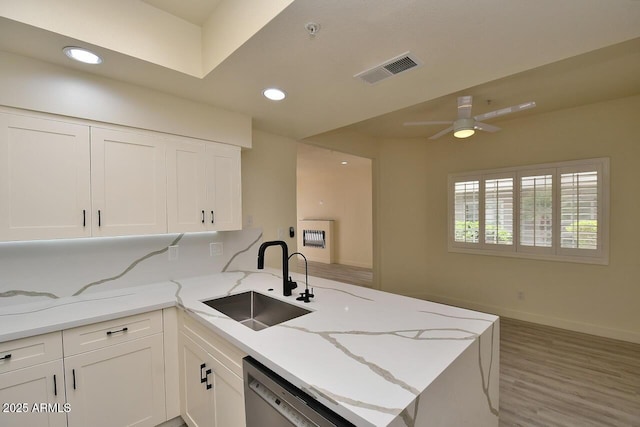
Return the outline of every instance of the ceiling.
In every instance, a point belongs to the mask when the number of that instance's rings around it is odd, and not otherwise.
[[[207,19],[214,11],[220,2],[220,0],[182,0],[178,1],[172,0],[142,0],[143,2],[193,24],[200,26],[204,24]]]
[[[319,147],[307,144],[298,144],[297,151],[297,162],[298,174],[302,171],[313,176],[321,176],[328,174],[338,173],[344,169],[371,171],[371,160],[369,159]]]
[[[445,127],[411,128],[401,126],[404,121],[454,119],[457,95],[474,95],[473,115],[534,99],[539,107],[517,114],[531,114],[640,93],[640,0],[538,0],[529,3],[504,0],[280,0],[279,10],[253,17],[256,2],[232,0],[136,0],[108,3],[110,7],[137,4],[140,24],[119,28],[127,40],[141,40],[148,45],[164,28],[154,28],[146,40],[141,33],[146,13],[153,13],[158,22],[170,23],[176,39],[195,40],[188,57],[194,64],[207,56],[207,46],[216,46],[230,30],[254,20],[235,41],[208,73],[185,72],[183,67],[134,53],[150,50],[126,46],[122,48],[110,44],[116,37],[95,37],[96,28],[114,32],[116,23],[103,19],[100,14],[88,16],[71,31],[33,16],[51,7],[47,0],[33,0],[25,3],[40,4],[40,12],[16,11],[18,3],[0,0],[0,50],[14,53],[135,84],[252,116],[255,128],[299,139],[345,127],[374,136],[427,137]],[[352,76],[407,51],[416,56],[422,65],[371,86]],[[73,44],[91,47],[105,58],[98,68],[72,63],[61,54],[62,47]],[[273,103],[263,98],[260,91],[269,85],[283,88],[289,96],[283,102]],[[69,12],[73,1],[56,2],[56,13]],[[318,22],[321,31],[311,36],[304,27],[307,22]],[[82,5],[97,5],[106,5],[99,0],[85,0]],[[93,30],[93,38],[81,36],[89,27]],[[181,51],[165,55],[175,62]],[[155,45],[161,57],[164,41]],[[231,14],[229,5],[238,6]],[[190,34],[177,34],[180,28]]]

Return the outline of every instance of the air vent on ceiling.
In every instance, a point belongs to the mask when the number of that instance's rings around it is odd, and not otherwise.
[[[354,78],[358,78],[369,84],[374,84],[380,81],[398,74],[405,71],[418,67],[422,64],[416,57],[407,52],[379,65],[354,75]]]

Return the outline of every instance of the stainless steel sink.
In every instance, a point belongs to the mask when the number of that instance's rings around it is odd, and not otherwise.
[[[304,315],[310,313],[311,311],[253,291],[248,291],[243,293],[217,298],[205,301],[203,303],[223,313],[231,318],[252,329],[258,331]]]

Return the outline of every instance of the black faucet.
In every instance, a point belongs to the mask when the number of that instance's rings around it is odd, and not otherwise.
[[[288,257],[290,258],[295,255],[299,255],[303,257],[305,264],[305,290],[295,299],[299,301],[303,301],[306,303],[310,303],[310,298],[314,298],[313,289],[312,287],[310,292],[309,290],[308,283],[308,267],[307,260],[305,255],[299,252],[294,252]]]
[[[264,253],[267,247],[272,246],[281,246],[283,255],[282,257],[283,261],[283,273],[283,296],[292,296],[292,289],[296,288],[297,284],[290,280],[289,276],[288,261],[289,260],[287,244],[283,241],[268,241],[261,244],[258,251],[258,256],[257,269],[264,269]]]

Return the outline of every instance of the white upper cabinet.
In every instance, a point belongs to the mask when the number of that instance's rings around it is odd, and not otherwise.
[[[239,147],[216,144],[207,144],[206,149],[206,155],[207,165],[206,170],[207,200],[210,207],[208,220],[211,228],[215,230],[237,230],[242,228],[241,197],[241,153]]]
[[[185,141],[173,141],[168,148],[167,162],[168,176],[168,200],[167,204],[169,232],[208,231],[235,230],[241,229],[241,181],[240,148],[216,143],[204,143]]]
[[[239,147],[176,137],[154,132],[129,130],[113,127],[96,127],[76,121],[40,114],[17,114],[0,110],[0,241],[154,234],[202,231],[238,230],[242,228],[241,207],[241,156]]]
[[[93,204],[93,236],[108,236],[142,234],[158,234],[167,232],[166,207],[166,176],[165,141],[152,134],[142,134],[91,127],[91,184]]]
[[[81,125],[34,117],[0,113],[0,201],[0,241],[60,238],[87,237],[91,235],[90,164],[89,126]]]
[[[206,231],[206,200],[205,177],[205,144],[200,142],[182,142],[172,141],[169,145],[167,151],[167,185],[168,197],[167,202],[168,232]]]

